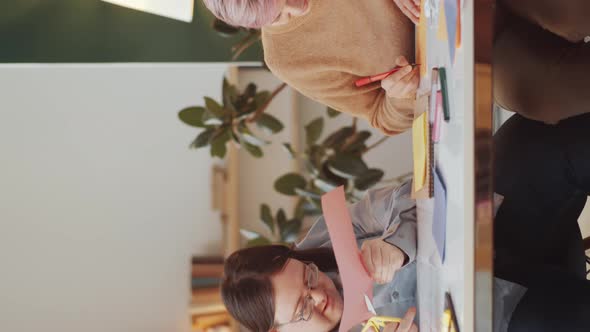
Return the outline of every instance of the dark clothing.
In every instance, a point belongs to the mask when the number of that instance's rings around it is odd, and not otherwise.
[[[564,1],[546,0],[506,0],[498,2],[496,31],[493,49],[494,98],[499,105],[506,109],[523,115],[528,118],[549,123],[556,123],[560,120],[590,111],[590,95],[588,91],[590,84],[590,43],[585,43],[583,38],[590,35],[590,0],[568,0]]]
[[[527,119],[517,114],[510,118],[494,136],[495,152],[495,191],[505,197],[495,219],[495,273],[497,277],[521,284],[528,289],[515,311],[511,320],[509,331],[590,331],[590,282],[585,280],[585,258],[580,231],[577,221],[590,192],[590,113],[563,120],[558,125],[549,125]]]

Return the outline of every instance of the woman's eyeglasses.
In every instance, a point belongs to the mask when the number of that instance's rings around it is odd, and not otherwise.
[[[309,321],[312,316],[315,303],[311,294],[311,290],[317,287],[318,283],[319,273],[319,268],[313,263],[309,263],[305,262],[304,281],[307,291],[305,295],[298,301],[298,305],[294,318],[289,322],[276,325],[275,326],[276,329],[286,325],[303,321]]]

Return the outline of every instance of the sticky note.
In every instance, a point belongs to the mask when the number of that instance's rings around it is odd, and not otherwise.
[[[338,267],[344,294],[344,307],[339,332],[346,332],[355,326],[372,317],[373,315],[367,308],[364,297],[365,293],[372,301],[373,291],[373,282],[366,270],[362,262],[354,233],[351,219],[346,203],[344,190],[341,186],[323,195],[321,199],[323,214],[328,230]]]
[[[456,42],[457,34],[456,36],[457,29],[457,25],[458,5],[457,0],[444,0],[444,12],[447,35],[448,45],[450,53],[450,59],[453,64],[455,59]]]
[[[427,141],[428,121],[427,112],[424,112],[414,120],[412,127],[413,149],[414,177],[414,187],[415,191],[418,191],[424,187],[426,181],[427,163],[427,147],[428,149]]]
[[[445,5],[438,7],[440,8],[438,22],[437,34],[437,38],[440,40],[448,41],[449,48],[451,59],[453,62],[455,49],[461,47],[461,11],[460,0],[456,0],[457,4],[456,19],[455,38],[454,49],[448,36],[449,32],[447,26],[447,17],[445,9]],[[448,0],[440,0],[445,2]]]
[[[436,92],[433,98],[435,101],[434,108],[430,111],[434,113],[433,119],[432,138],[433,143],[439,142],[441,134],[443,118],[443,100],[442,93],[440,90]]]

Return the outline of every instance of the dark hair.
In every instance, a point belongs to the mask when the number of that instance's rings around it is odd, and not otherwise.
[[[281,271],[289,259],[312,262],[317,265],[320,271],[327,272],[337,271],[337,266],[333,251],[329,248],[316,248],[304,250],[297,250],[281,245],[270,245],[247,248],[237,251],[228,257],[224,266],[224,275],[221,288],[222,299],[229,313],[245,327],[254,332],[267,332],[273,328],[275,311],[274,300],[274,293],[270,276]]]

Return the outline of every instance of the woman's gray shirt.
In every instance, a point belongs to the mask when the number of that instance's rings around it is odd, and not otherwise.
[[[391,187],[369,190],[362,200],[348,207],[359,248],[364,240],[380,237],[385,241],[400,248],[408,257],[408,261],[401,269],[397,271],[392,282],[384,285],[375,285],[373,302],[378,313],[386,316],[402,317],[410,307],[417,305],[417,276],[416,272],[417,228],[416,205],[414,200],[410,198],[411,186],[411,180],[398,187]],[[512,313],[526,290],[524,287],[495,277],[494,284],[495,295],[494,300],[494,332],[505,332]],[[332,247],[324,217],[320,217],[310,230],[304,239],[297,245],[298,249],[325,247]]]

